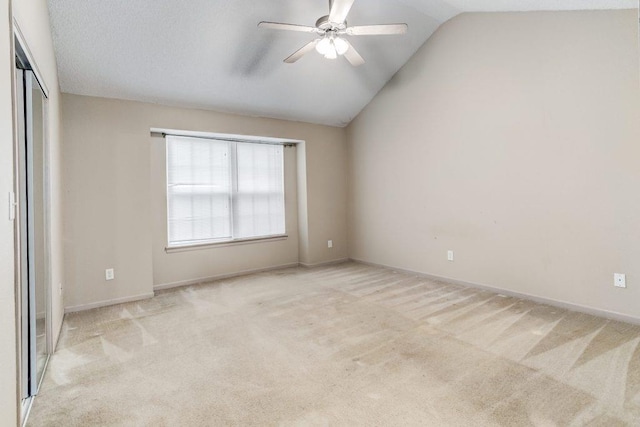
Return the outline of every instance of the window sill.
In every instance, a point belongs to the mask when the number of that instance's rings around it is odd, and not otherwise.
[[[271,236],[254,238],[239,239],[216,242],[210,242],[194,244],[188,244],[177,246],[169,246],[165,248],[165,253],[172,253],[190,251],[207,249],[223,247],[258,243],[265,242],[269,242],[285,240],[288,238],[288,235],[279,235],[275,236]]]

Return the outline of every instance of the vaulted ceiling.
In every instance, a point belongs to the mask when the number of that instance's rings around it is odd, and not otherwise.
[[[355,69],[343,58],[329,61],[313,51],[294,64],[284,64],[282,60],[315,37],[311,34],[257,29],[257,23],[262,20],[313,25],[318,18],[329,13],[329,0],[48,0],[62,92],[134,100],[339,126],[348,124],[442,23],[462,12],[479,11],[515,11],[637,8],[638,0],[356,0],[348,18],[349,25],[358,25],[407,22],[409,26],[408,34],[400,36],[351,37],[350,41],[367,62]]]

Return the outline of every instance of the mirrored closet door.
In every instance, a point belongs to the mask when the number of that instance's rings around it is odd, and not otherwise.
[[[18,223],[20,248],[19,259],[20,283],[20,313],[21,335],[20,351],[21,393],[24,406],[28,405],[32,397],[37,394],[50,353],[50,303],[49,246],[48,153],[46,139],[47,97],[23,50],[16,42],[16,96],[17,154],[18,210],[19,214]]]

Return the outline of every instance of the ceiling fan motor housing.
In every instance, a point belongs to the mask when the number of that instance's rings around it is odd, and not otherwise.
[[[321,30],[325,31],[344,31],[347,27],[347,22],[339,23],[330,22],[329,15],[327,15],[320,18],[316,21],[316,27]]]

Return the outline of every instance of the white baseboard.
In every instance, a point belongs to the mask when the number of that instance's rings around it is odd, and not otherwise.
[[[361,264],[389,269],[430,279],[437,280],[453,284],[486,290],[497,293],[527,300],[556,307],[623,322],[640,325],[640,318],[616,312],[553,299],[505,289],[489,285],[459,280],[447,277],[398,268],[392,266],[355,259],[351,258],[350,260]]]
[[[228,273],[168,283],[154,285],[154,291],[158,291],[197,284],[204,283],[252,274],[300,266],[309,267],[315,267],[342,263],[350,261],[347,258],[312,264],[307,264],[296,262],[267,267],[255,269],[242,270],[238,272]],[[65,307],[65,314],[118,304],[145,299],[154,297],[154,293],[146,293],[144,294],[108,300],[87,304]]]
[[[88,310],[96,308],[119,304],[129,302],[136,301],[144,299],[152,298],[155,294],[152,292],[133,296],[131,296],[100,301],[92,303],[73,306],[67,307],[65,309],[65,314],[75,312]]]
[[[179,287],[211,282],[220,280],[252,274],[287,268],[297,267],[300,263],[297,262],[263,268],[244,270],[239,272],[227,273],[211,276],[174,282],[163,284],[154,285],[154,291],[164,290]]]
[[[316,263],[312,263],[314,264],[300,262],[299,265],[306,268],[311,268],[323,266],[327,266],[341,264],[347,262],[351,261],[350,260],[349,258],[342,258],[334,260],[333,260]]]

